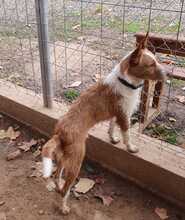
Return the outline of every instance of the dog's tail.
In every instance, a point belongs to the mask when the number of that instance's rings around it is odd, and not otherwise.
[[[43,146],[42,151],[43,168],[43,177],[46,178],[50,177],[52,175],[53,165],[54,153],[58,144],[58,139],[57,135],[55,135]]]

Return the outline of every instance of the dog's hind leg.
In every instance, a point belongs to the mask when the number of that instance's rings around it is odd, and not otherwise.
[[[76,151],[70,153],[70,154],[65,160],[65,157],[63,163],[64,167],[65,177],[65,182],[63,187],[60,191],[61,194],[63,198],[62,205],[62,210],[63,214],[68,214],[70,210],[70,209],[67,205],[67,200],[69,196],[70,192],[70,190],[78,175],[84,158],[85,152],[85,145],[83,146],[73,146],[72,149]]]
[[[56,190],[56,191],[60,192],[62,187],[62,179],[64,170],[61,160],[57,162],[57,169],[55,175]]]
[[[113,144],[117,144],[120,140],[120,138],[119,137],[115,135],[116,120],[116,118],[112,118],[109,124],[109,128],[108,132],[109,136],[110,139]]]

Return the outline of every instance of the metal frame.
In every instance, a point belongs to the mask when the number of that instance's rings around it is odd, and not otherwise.
[[[35,0],[35,4],[37,21],[38,32],[39,50],[40,58],[41,72],[42,82],[43,98],[44,106],[50,108],[52,107],[52,92],[53,94],[52,87],[51,68],[50,63],[49,46],[48,42],[49,42],[48,20],[48,0]]]

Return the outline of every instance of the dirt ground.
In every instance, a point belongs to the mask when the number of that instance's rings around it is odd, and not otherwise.
[[[42,177],[30,177],[30,175],[33,171],[33,166],[40,161],[40,156],[35,156],[34,152],[36,149],[32,148],[30,152],[22,153],[20,157],[14,160],[8,161],[6,159],[7,154],[16,150],[23,142],[28,141],[32,138],[39,141],[42,137],[28,127],[17,124],[17,122],[3,116],[0,120],[0,129],[6,130],[10,125],[16,130],[21,132],[21,134],[14,142],[7,139],[0,139],[0,165],[1,169],[0,176],[0,217],[3,212],[7,220],[22,220],[26,218],[28,220],[57,220],[61,219],[80,220],[107,220],[111,219],[120,220],[156,220],[160,219],[155,212],[156,207],[166,209],[170,220],[185,220],[185,212],[181,211],[159,198],[146,191],[142,190],[131,183],[116,176],[110,173],[99,166],[86,161],[83,166],[80,177],[87,177],[93,179],[98,178],[99,180],[91,190],[77,199],[72,192],[70,198],[71,213],[67,216],[63,216],[60,211],[61,196],[55,192],[49,192]],[[95,196],[99,191],[113,198],[113,200],[109,207],[102,204],[101,200],[95,197]]]

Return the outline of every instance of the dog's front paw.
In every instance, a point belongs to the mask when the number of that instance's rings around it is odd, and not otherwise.
[[[70,209],[67,205],[63,205],[62,208],[62,212],[65,216],[66,215],[70,213]]]
[[[116,144],[120,142],[120,138],[117,136],[110,136],[110,139],[111,143]]]
[[[136,153],[139,152],[139,148],[138,147],[134,145],[128,144],[127,147],[128,152],[132,153]]]

